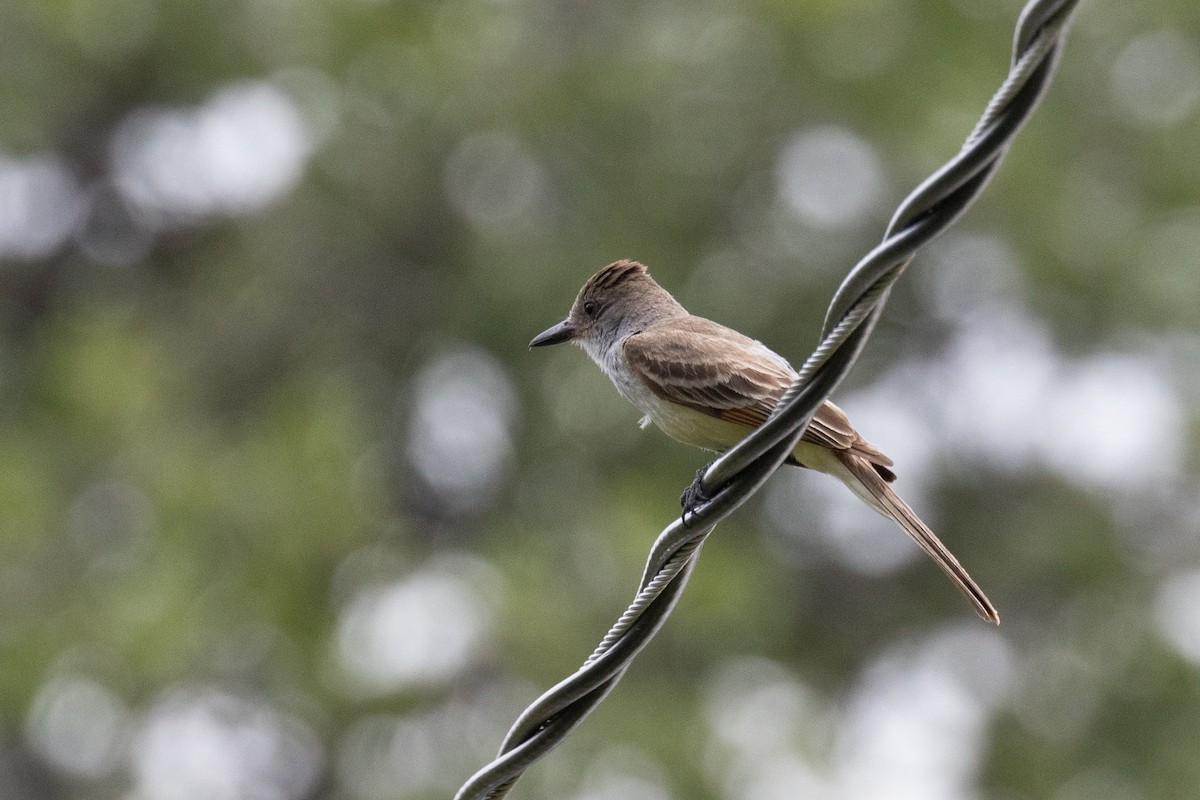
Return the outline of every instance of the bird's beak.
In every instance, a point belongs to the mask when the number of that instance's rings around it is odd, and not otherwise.
[[[529,344],[529,348],[556,344],[569,341],[575,337],[576,330],[570,323],[568,319],[563,321],[542,332],[532,339]]]

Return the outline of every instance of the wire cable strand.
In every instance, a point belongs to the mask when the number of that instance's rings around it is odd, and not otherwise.
[[[882,242],[865,255],[844,279],[830,303],[820,341],[767,421],[711,464],[700,481],[708,500],[662,530],[651,551],[635,598],[577,672],[543,694],[517,719],[502,743],[498,757],[470,778],[456,794],[456,800],[498,800],[504,797],[526,769],[557,745],[608,695],[635,658],[666,621],[693,572],[704,541],[718,523],[749,499],[793,450],[817,410],[851,369],[880,315],[894,282],[903,274],[917,250],[948,228],[976,199],[998,167],[1017,133],[1036,109],[1052,78],[1077,0],[1029,0],[1017,21],[1010,71],[957,154],[904,199],[890,221]]]

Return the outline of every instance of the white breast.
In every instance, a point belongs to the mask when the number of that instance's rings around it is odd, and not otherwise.
[[[669,402],[656,394],[626,366],[622,356],[619,342],[615,342],[607,349],[594,351],[585,341],[584,348],[610,379],[621,395],[635,405],[658,427],[673,439],[689,445],[716,451],[724,450],[741,439],[747,431],[745,427],[728,422],[681,405]]]

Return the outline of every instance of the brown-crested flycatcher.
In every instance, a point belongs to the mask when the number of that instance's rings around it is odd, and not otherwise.
[[[689,314],[666,290],[656,283],[642,264],[622,259],[594,274],[579,291],[566,319],[532,339],[530,348],[570,341],[580,345],[613,382],[620,393],[646,414],[642,426],[652,421],[667,434],[682,443],[720,452],[739,442],[751,429],[763,424],[797,375],[786,360],[759,342],[710,320]],[[876,511],[896,522],[938,564],[986,620],[999,623],[997,610],[956,558],[889,485],[895,478],[891,459],[861,437],[838,406],[826,401],[818,410],[789,460],[799,465],[833,475]]]

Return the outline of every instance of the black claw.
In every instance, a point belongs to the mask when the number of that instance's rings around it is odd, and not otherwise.
[[[708,492],[704,489],[702,481],[703,477],[711,465],[711,463],[697,470],[693,483],[681,494],[680,501],[683,512],[681,517],[685,523],[689,514],[694,513],[697,508],[712,499]]]

